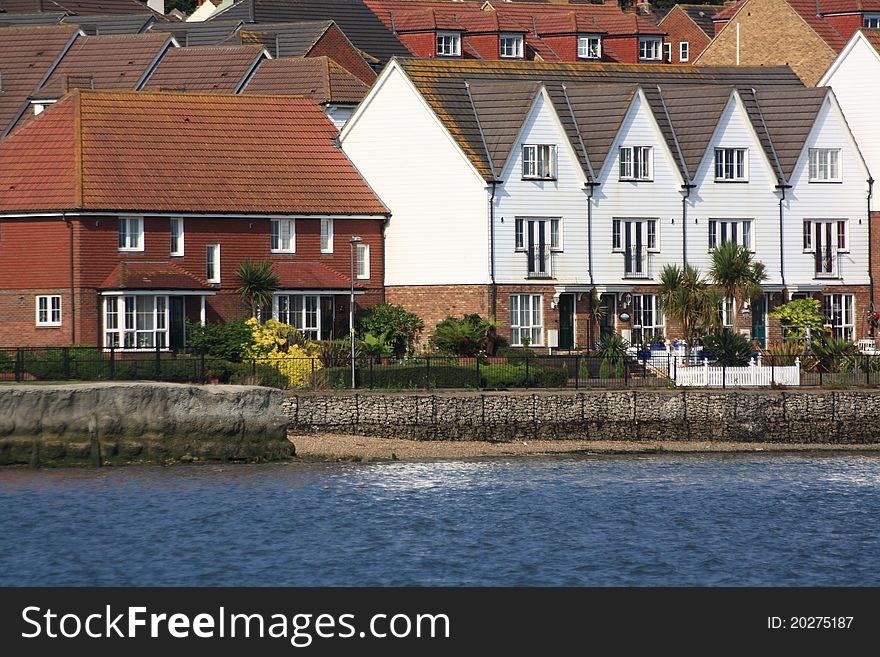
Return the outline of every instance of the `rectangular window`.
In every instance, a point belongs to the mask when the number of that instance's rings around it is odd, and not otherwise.
[[[515,250],[527,253],[527,275],[531,278],[537,277],[544,278],[551,276],[551,252],[562,251],[562,233],[561,220],[557,218],[516,218],[515,241]]]
[[[517,34],[502,34],[500,38],[500,56],[503,58],[514,58],[523,59],[523,35]]]
[[[727,242],[733,242],[750,250],[753,250],[751,237],[752,231],[752,220],[730,220],[710,219],[708,222],[708,249],[711,250]]]
[[[270,222],[270,252],[275,253],[295,253],[295,220],[291,219],[272,219]]]
[[[848,251],[848,222],[844,220],[805,220],[803,226],[803,247],[805,252],[810,252],[814,254],[815,272],[816,278],[835,278],[839,276],[839,260],[838,253]]]
[[[680,62],[685,62],[689,61],[689,42],[679,42],[679,58]]]
[[[855,322],[854,295],[850,294],[829,294],[824,296],[824,313],[830,320],[834,337],[841,338],[847,340],[853,341],[855,337]]]
[[[170,218],[170,256],[184,256],[184,222],[183,218]]]
[[[809,178],[810,182],[837,182],[841,181],[840,168],[839,162],[840,158],[840,149],[827,149],[829,148],[815,149],[811,148],[809,151]]]
[[[370,279],[370,245],[361,243],[356,246],[356,279]]]
[[[524,226],[524,220],[518,217],[515,221],[515,250],[520,251],[525,251]]]
[[[334,228],[333,219],[325,218],[327,219],[321,219],[321,224],[320,247],[321,253],[333,253],[333,244]]]
[[[657,219],[612,219],[612,251],[624,253],[624,278],[648,278],[651,274],[648,265],[648,252],[659,252],[659,240]]]
[[[522,145],[522,156],[523,170],[522,177],[525,179],[553,179],[555,176],[555,157],[556,149],[555,145]]]
[[[530,346],[543,346],[543,329],[542,296],[537,294],[512,294],[510,298],[510,340],[512,345],[522,347],[526,340]]]
[[[320,298],[316,295],[310,295],[278,294],[273,297],[273,318],[279,321],[293,326],[303,333],[308,339],[317,340],[327,336],[322,336],[320,331],[321,323],[321,309]]]
[[[62,322],[61,305],[61,295],[40,295],[36,297],[36,326],[61,326]]]
[[[104,318],[104,348],[143,349],[167,348],[168,344],[168,297],[161,295],[126,295],[105,297],[103,302]]]
[[[864,27],[874,29],[880,29],[880,15],[864,15]]]
[[[120,217],[118,220],[118,249],[121,251],[144,251],[143,226],[143,217]]]
[[[733,315],[734,301],[732,297],[724,297],[719,302],[719,318],[723,327],[731,329],[733,325],[732,321]]]
[[[632,299],[632,343],[637,345],[649,341],[654,335],[663,334],[663,319],[658,307],[656,296],[649,294],[633,294]]]
[[[746,181],[748,176],[747,167],[747,149],[743,148],[715,148],[715,177],[716,181]]]
[[[460,34],[453,32],[437,32],[437,56],[460,56]]]
[[[635,146],[631,147],[621,147],[619,151],[619,176],[620,180],[636,180],[651,181],[653,174],[653,148],[649,146]]]
[[[641,60],[661,60],[661,50],[662,38],[647,37],[641,37],[639,40],[639,56]]]
[[[578,36],[578,58],[583,59],[601,59],[601,36]]]
[[[668,42],[663,44],[664,52],[664,61],[668,63],[672,63],[672,44]]]
[[[206,280],[210,283],[221,283],[220,252],[220,244],[208,244],[206,247]]]

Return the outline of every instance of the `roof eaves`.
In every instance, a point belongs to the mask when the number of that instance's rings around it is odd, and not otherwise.
[[[468,98],[477,126],[481,141],[489,167],[492,179],[486,182],[500,182],[491,155],[474,101],[470,89],[470,85],[468,80],[463,80]]]
[[[264,47],[256,55],[250,66],[241,79],[233,91],[233,94],[241,94],[257,70],[264,59],[272,59],[270,54]]]
[[[560,85],[567,108],[576,132],[584,163],[588,166],[586,173],[590,184],[594,184],[597,180],[580,128],[579,124],[573,110],[567,91],[565,82]]]
[[[681,148],[675,126],[671,120],[665,100],[660,85],[656,85],[659,100],[664,113],[665,119],[669,126],[673,140],[680,169],[683,175],[686,185],[692,185],[693,182],[684,157]]]
[[[757,90],[752,87],[748,89],[752,94],[755,100],[755,105],[761,127],[768,140],[772,157],[772,162],[778,182],[780,186],[788,186],[789,182],[786,177],[775,147],[772,136],[767,126],[761,106]],[[741,103],[742,101],[740,91],[737,89],[734,90]]]
[[[137,91],[142,90],[144,86],[160,62],[164,57],[170,47],[179,47],[176,41],[172,35],[169,35],[165,42],[146,68],[145,70],[133,87],[133,89]]]

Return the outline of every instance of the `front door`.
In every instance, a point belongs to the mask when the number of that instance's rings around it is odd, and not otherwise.
[[[335,317],[334,310],[334,297],[330,296],[322,296],[320,300],[320,310],[321,316],[320,339],[332,339],[335,337],[334,332]]]
[[[170,332],[169,341],[171,350],[177,350],[182,349],[185,345],[185,301],[184,297],[178,296],[171,296],[169,299],[169,309],[170,321],[169,328]]]
[[[615,331],[616,301],[616,294],[602,294],[599,299],[599,303],[603,309],[599,317],[600,339],[608,335],[613,335]]]
[[[751,306],[752,320],[752,336],[758,343],[761,347],[766,347],[766,318],[767,306],[766,297],[762,297],[753,302]]]
[[[575,306],[574,295],[570,294],[564,294],[559,297],[558,305],[559,315],[559,349],[569,350],[574,349],[575,344],[574,333],[574,314]]]

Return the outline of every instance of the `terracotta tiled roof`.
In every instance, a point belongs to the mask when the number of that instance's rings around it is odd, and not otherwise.
[[[713,19],[723,8],[716,5],[699,5],[677,4],[663,18],[659,23],[661,26],[676,8],[683,12],[710,38],[714,36],[714,28]]]
[[[150,26],[150,31],[157,32],[164,32],[173,34],[180,46],[218,45],[232,38],[238,31],[242,25],[242,20],[215,20],[200,22],[156,22]]]
[[[724,21],[728,21],[739,9],[747,0],[743,0],[719,11],[713,18],[713,22]]]
[[[862,28],[861,31],[870,44],[880,53],[880,29],[872,29]]]
[[[145,92],[92,92],[76,90],[0,143],[0,211],[33,211],[71,209],[144,212],[374,215],[388,212],[334,141],[338,132],[316,103],[306,100],[279,96],[182,94]]]
[[[74,38],[77,29],[73,26],[31,27],[0,28],[0,70],[2,89],[0,96],[0,137],[10,128],[19,114],[27,105],[29,96]]]
[[[38,98],[59,98],[71,88],[132,90],[142,81],[165,49],[169,47],[171,37],[164,33],[131,34],[79,37],[48,79],[33,95]]]
[[[822,17],[816,15],[816,4],[815,0],[785,0],[803,19],[829,46],[837,52],[840,52],[846,44],[846,39],[832,24]]]
[[[311,262],[280,261],[274,263],[275,270],[279,278],[280,289],[301,289],[305,290],[318,289],[329,289],[350,290],[350,279],[335,271],[323,263]],[[368,284],[355,281],[355,288],[368,286]]]
[[[333,25],[333,21],[308,21],[292,23],[260,23],[243,26],[239,34],[242,43],[261,43],[273,56],[294,57],[303,57],[307,55],[326,32]]]
[[[825,14],[845,13],[866,11],[871,12],[880,12],[880,0],[819,0],[820,13]]]
[[[149,91],[172,91],[227,93],[237,93],[264,55],[262,46],[207,46],[169,49],[148,79],[143,89]]]
[[[300,95],[321,103],[358,103],[363,99],[368,91],[368,87],[332,60],[326,57],[314,58],[278,58],[263,61],[244,89],[245,93],[267,94]]]
[[[211,289],[210,284],[191,273],[184,270],[173,263],[161,262],[120,262],[97,288],[104,290],[147,289],[162,290],[188,290]]]

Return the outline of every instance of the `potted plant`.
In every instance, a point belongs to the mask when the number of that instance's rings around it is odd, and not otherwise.
[[[649,341],[643,341],[640,345],[637,352],[637,358],[641,360],[646,361],[651,358],[651,345]]]
[[[666,350],[666,345],[664,337],[662,333],[659,333],[652,336],[650,340],[650,350],[655,351]]]

